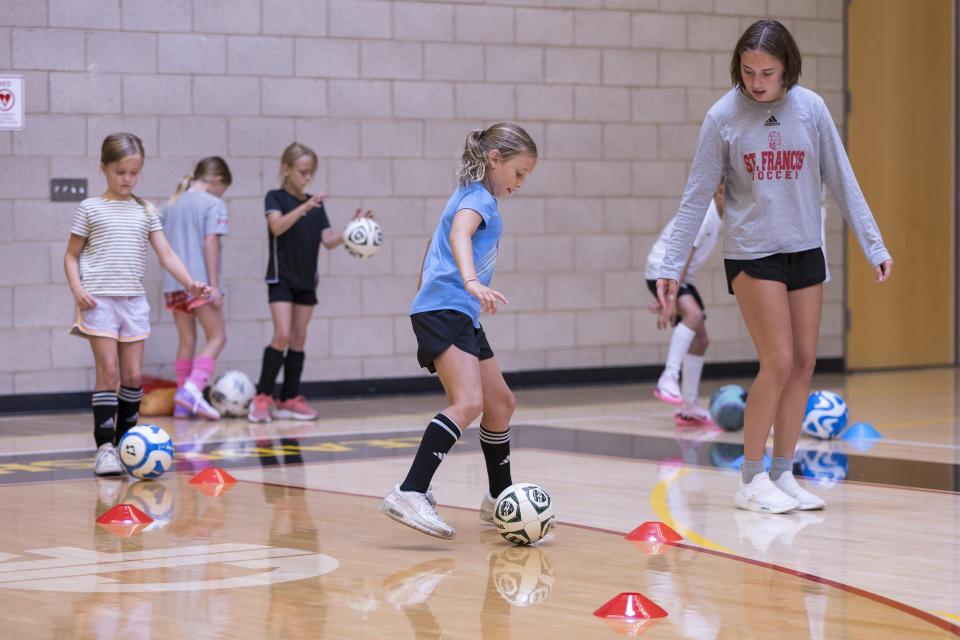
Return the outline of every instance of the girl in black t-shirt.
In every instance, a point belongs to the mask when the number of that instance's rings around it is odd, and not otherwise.
[[[342,232],[331,229],[323,204],[326,193],[309,194],[305,190],[313,178],[319,162],[313,149],[297,143],[293,143],[284,150],[281,159],[282,188],[267,193],[265,200],[265,214],[268,228],[269,257],[266,275],[269,301],[274,328],[273,339],[264,351],[262,367],[256,395],[250,406],[248,418],[251,422],[269,422],[271,417],[313,420],[318,414],[306,402],[299,389],[304,360],[304,348],[308,324],[316,304],[317,267],[320,244],[331,250],[343,242]],[[272,394],[281,367],[285,373],[280,399],[275,400]],[[372,217],[372,212],[358,209],[353,217]]]

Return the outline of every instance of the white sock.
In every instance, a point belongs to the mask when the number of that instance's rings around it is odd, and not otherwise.
[[[699,385],[704,363],[704,357],[699,355],[687,354],[683,357],[682,366],[682,375],[681,386],[683,399],[688,406],[694,405],[698,401]]]
[[[681,366],[684,357],[687,353],[692,342],[695,336],[695,332],[681,322],[675,328],[672,334],[665,366],[665,372],[675,378],[679,378]]]

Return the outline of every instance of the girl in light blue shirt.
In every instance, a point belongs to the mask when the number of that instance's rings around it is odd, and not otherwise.
[[[447,203],[424,257],[418,292],[411,308],[411,320],[418,343],[418,363],[438,375],[451,404],[430,420],[407,477],[386,496],[380,510],[401,523],[432,536],[451,540],[456,531],[439,517],[434,508],[436,503],[429,489],[434,472],[467,426],[480,417],[480,439],[489,478],[489,492],[481,501],[480,519],[492,523],[495,498],[512,483],[510,470],[509,427],[515,403],[479,321],[481,312],[496,313],[499,303],[509,303],[502,294],[490,287],[503,227],[497,202],[519,190],[537,163],[537,147],[521,126],[506,121],[468,135],[458,173],[459,184]]]

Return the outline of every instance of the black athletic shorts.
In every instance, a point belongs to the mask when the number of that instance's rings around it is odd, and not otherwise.
[[[291,288],[282,283],[272,283],[268,285],[268,297],[270,303],[277,302],[290,302],[294,304],[308,306],[315,306],[318,302],[315,289],[303,289]]]
[[[753,260],[735,260],[725,259],[724,263],[729,294],[733,294],[732,282],[740,272],[744,272],[752,278],[777,281],[785,284],[788,291],[797,290],[825,282],[826,276],[825,259],[821,247],[798,252],[776,254]]]
[[[691,295],[702,311],[704,311],[703,317],[706,319],[705,307],[699,293],[693,284],[686,283],[679,285],[677,296],[678,299],[685,295]],[[657,298],[656,285],[657,280],[646,280],[648,287],[655,299]],[[680,323],[681,318],[678,308],[678,313],[673,320],[673,327]]]
[[[412,327],[418,342],[417,358],[421,367],[427,368],[429,372],[435,373],[434,360],[452,345],[467,353],[474,355],[480,360],[491,359],[494,355],[482,328],[474,328],[471,317],[459,311],[445,309],[418,313],[411,316]]]

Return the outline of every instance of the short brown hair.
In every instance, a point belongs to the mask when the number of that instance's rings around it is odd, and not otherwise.
[[[730,69],[731,78],[734,86],[743,91],[744,86],[741,74],[741,55],[746,52],[753,51],[759,51],[777,58],[784,66],[783,85],[788,90],[796,85],[801,74],[801,55],[795,41],[787,28],[777,20],[759,20],[748,27],[737,42],[732,58]]]

